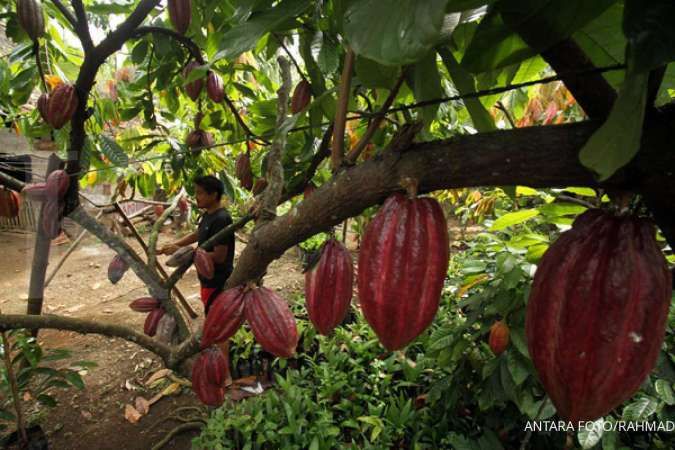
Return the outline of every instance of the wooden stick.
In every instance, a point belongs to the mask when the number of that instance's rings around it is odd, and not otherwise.
[[[114,206],[126,224],[130,229],[132,233],[147,255],[148,247],[143,239],[133,224],[126,215],[122,209],[119,203],[115,203]],[[193,310],[181,292],[175,284],[172,289],[189,316],[193,319],[198,317],[197,313]],[[156,264],[158,271],[165,281],[169,278],[168,274],[157,260]]]

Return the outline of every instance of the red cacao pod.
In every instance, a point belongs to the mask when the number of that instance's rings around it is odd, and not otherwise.
[[[258,195],[263,192],[267,185],[268,184],[265,178],[258,178],[252,187],[251,191],[254,196]]]
[[[305,108],[310,102],[312,93],[311,92],[311,87],[310,83],[306,80],[302,80],[296,87],[293,93],[291,101],[291,113],[296,114]]]
[[[225,342],[236,333],[243,323],[244,319],[244,296],[245,292],[243,287],[237,287],[220,293],[213,301],[211,305],[204,324],[201,340],[201,348],[206,348],[216,343]]]
[[[191,21],[191,0],[168,0],[168,9],[170,20],[174,28],[179,34],[184,35],[188,29]]]
[[[161,306],[160,302],[156,299],[151,297],[143,297],[135,300],[130,303],[129,306],[133,311],[144,313],[147,313],[160,308]]]
[[[207,381],[221,387],[226,382],[227,362],[221,350],[216,347],[211,347],[204,350],[199,354],[198,359],[194,364],[201,364],[205,372]]]
[[[48,119],[48,115],[49,95],[46,93],[42,93],[38,99],[37,106],[38,111],[42,119],[47,123],[49,123]]]
[[[222,78],[216,73],[212,71],[207,72],[207,79],[206,83],[207,93],[208,97],[214,102],[219,103],[224,100],[224,90]]]
[[[202,248],[197,248],[194,253],[193,260],[194,264],[199,275],[207,279],[212,279],[214,275],[214,266],[213,261],[206,251]]]
[[[22,195],[29,200],[43,202],[46,198],[46,183],[35,183],[31,184],[25,185],[21,192]]]
[[[441,208],[436,200],[428,197],[411,199],[397,192],[388,198],[366,229],[359,254],[358,289],[360,302],[365,318],[374,330],[382,344],[389,350],[400,349],[412,341],[430,325],[437,311],[448,264],[449,241],[446,221]]]
[[[13,191],[2,189],[0,188],[0,217],[14,218],[18,216],[19,210],[19,196]]]
[[[488,342],[491,349],[495,355],[499,355],[505,351],[509,344],[510,338],[510,331],[508,326],[502,321],[496,321],[491,327]]]
[[[264,350],[279,357],[289,357],[294,354],[298,340],[298,335],[295,320],[287,302],[270,289],[263,287],[259,287],[247,292],[245,299],[245,316],[257,341]]]
[[[309,183],[308,183],[303,192],[303,199],[307,199],[316,189],[316,186],[311,182]]]
[[[128,269],[129,267],[126,262],[122,259],[120,255],[115,255],[109,264],[108,269],[108,278],[111,283],[115,284],[120,281]]]
[[[322,248],[320,258],[316,265],[305,273],[305,291],[308,315],[312,323],[319,333],[327,335],[345,318],[351,302],[353,286],[353,265],[350,253],[340,242],[333,238],[327,241]]]
[[[17,0],[17,14],[19,23],[24,30],[34,42],[44,35],[45,25],[42,7],[38,0]]]
[[[67,84],[60,84],[50,93],[47,108],[47,123],[55,129],[60,129],[71,119],[78,106],[78,97],[74,86]]]
[[[163,214],[165,210],[164,206],[160,205],[155,205],[154,208],[154,213],[157,218],[158,218]]]
[[[43,205],[42,212],[42,225],[45,236],[49,239],[55,239],[61,232],[63,208],[62,202],[48,199]]]
[[[208,360],[200,356],[195,361],[192,370],[192,389],[197,395],[201,402],[207,405],[216,407],[221,405],[224,400],[224,391],[221,385],[209,381],[207,370]]]
[[[69,188],[70,178],[68,174],[63,170],[53,170],[47,178],[45,186],[46,198],[54,200],[59,200],[63,198]]]
[[[148,314],[145,321],[144,326],[144,333],[149,336],[153,337],[156,333],[159,322],[162,317],[165,313],[164,309],[160,307],[152,310]]]
[[[564,233],[551,245],[542,258],[534,278],[526,313],[526,333],[529,352],[542,384],[562,417],[570,421],[593,420],[603,416],[632,396],[654,367],[663,341],[672,291],[671,275],[664,257],[655,239],[655,228],[649,221],[633,216],[618,216],[598,210],[588,210],[576,219],[571,229]]]
[[[204,82],[203,78],[200,78],[185,84],[185,90],[187,94],[193,101],[197,100],[203,88]],[[186,67],[183,74],[186,79],[189,75],[195,68],[201,67],[199,63],[195,61],[191,61]]]
[[[253,175],[251,167],[250,156],[247,150],[247,152],[240,154],[236,161],[235,170],[235,174],[237,178],[245,189],[251,190],[253,186]]]

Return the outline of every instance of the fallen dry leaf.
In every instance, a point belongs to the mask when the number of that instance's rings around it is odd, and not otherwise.
[[[140,396],[135,398],[135,408],[141,415],[145,415],[148,414],[150,408],[150,404],[148,400]]]
[[[124,416],[127,421],[134,424],[138,422],[142,416],[141,415],[131,404],[126,404],[125,407],[125,411]]]
[[[179,391],[181,387],[179,383],[173,383],[168,386],[162,391],[162,395],[166,396],[171,395]]]
[[[172,372],[171,369],[165,368],[159,370],[154,373],[146,380],[144,384],[148,386],[152,384],[156,381],[167,376]]]

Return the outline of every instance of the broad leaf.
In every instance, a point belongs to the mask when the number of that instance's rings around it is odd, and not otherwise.
[[[626,406],[623,411],[623,419],[629,421],[642,421],[646,419],[656,411],[657,403],[653,398],[644,396]]]
[[[357,56],[355,64],[355,71],[358,78],[365,87],[373,89],[382,88],[391,89],[395,84],[400,73],[400,68],[393,66],[387,66],[380,64],[373,60],[361,56]]]
[[[436,61],[436,51],[430,52],[413,67],[413,83],[412,88],[416,102],[436,99],[444,96],[437,64]],[[428,124],[436,117],[436,113],[440,105],[431,105],[422,108],[422,116],[425,123]]]
[[[664,401],[667,405],[675,405],[675,396],[672,389],[671,385],[667,380],[660,379],[655,382],[655,389],[660,399]]]
[[[129,162],[128,156],[115,140],[105,135],[100,135],[100,148],[104,155],[110,160],[112,164],[118,167],[127,167]]]
[[[408,0],[364,0],[355,3],[347,10],[344,20],[344,33],[349,44],[356,54],[364,56],[385,65],[397,66],[414,63],[426,55],[439,40],[444,17],[447,0],[428,0],[424,1]]]
[[[595,132],[580,151],[580,160],[583,165],[597,173],[601,181],[610,177],[620,168],[627,164],[635,155],[640,147],[645,110],[647,91],[648,73],[639,73],[627,75],[620,94],[615,103],[606,122]]]
[[[625,34],[631,45],[634,69],[641,72],[650,70],[675,60],[675,26],[672,25],[675,18],[675,2],[671,0],[625,0],[625,6],[623,27]]]
[[[577,437],[581,446],[585,449],[589,449],[595,446],[601,439],[603,434],[604,428],[603,429],[604,420],[605,419],[601,418],[595,421],[594,421],[592,426],[587,426],[577,432]]]
[[[537,209],[523,209],[521,210],[512,212],[504,215],[495,220],[491,227],[490,226],[490,231],[498,231],[514,225],[522,223],[540,214]]]

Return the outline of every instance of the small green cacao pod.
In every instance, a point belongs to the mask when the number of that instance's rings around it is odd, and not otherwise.
[[[45,25],[42,7],[39,0],[17,0],[16,4],[18,20],[21,26],[33,41],[36,41],[45,34]]]

